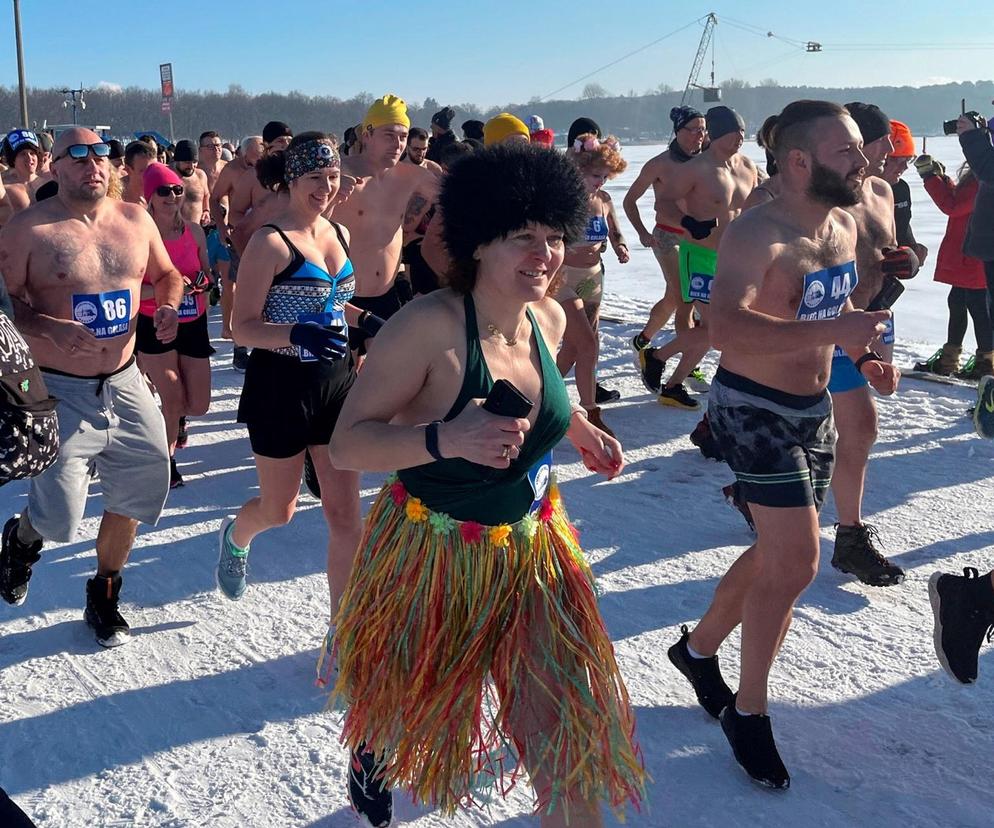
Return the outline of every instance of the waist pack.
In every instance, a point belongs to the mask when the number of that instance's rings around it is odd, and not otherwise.
[[[54,463],[59,453],[59,435],[56,408],[57,400],[50,396],[41,373],[34,361],[26,343],[7,316],[0,312],[0,484],[37,475]]]

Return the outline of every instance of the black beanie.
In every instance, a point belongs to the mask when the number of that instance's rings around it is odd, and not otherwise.
[[[197,145],[192,140],[184,139],[176,143],[173,155],[173,160],[177,162],[198,162],[198,150]]]
[[[276,121],[270,121],[265,126],[262,134],[263,142],[267,145],[279,138],[285,136],[293,136],[292,131],[288,125],[282,122]]]
[[[867,145],[883,137],[891,134],[891,126],[889,118],[875,105],[858,102],[844,104],[850,115],[857,124],[860,130],[864,145]]]
[[[580,117],[575,120],[570,127],[568,133],[566,146],[571,147],[578,136],[589,133],[601,138],[602,134],[599,125],[591,119],[586,117]]]
[[[484,130],[485,124],[481,121],[472,119],[464,122],[461,127],[465,139],[473,139],[482,143],[484,136]]]
[[[446,106],[437,112],[432,116],[431,123],[445,130],[449,129],[451,123],[455,116],[455,111],[450,107]]]
[[[703,114],[691,106],[681,105],[670,110],[669,116],[673,124],[675,132],[683,128],[692,120],[704,117]]]

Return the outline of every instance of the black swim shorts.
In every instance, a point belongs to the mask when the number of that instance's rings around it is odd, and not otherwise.
[[[720,446],[724,460],[735,474],[747,501],[763,506],[780,508],[813,506],[820,511],[831,481],[836,434],[832,415],[831,398],[827,391],[811,396],[798,396],[769,387],[719,367],[710,392],[708,415],[712,434]]]

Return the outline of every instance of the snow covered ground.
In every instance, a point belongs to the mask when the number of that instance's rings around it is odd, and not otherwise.
[[[820,576],[802,598],[771,682],[773,724],[794,786],[782,795],[756,789],[736,766],[718,725],[697,707],[688,687],[665,657],[682,624],[699,618],[724,570],[751,539],[740,517],[721,500],[720,487],[731,479],[726,467],[704,460],[686,438],[698,415],[658,406],[637,380],[627,348],[660,284],[652,254],[634,247],[632,265],[610,265],[606,314],[628,321],[603,325],[602,378],[624,396],[603,414],[624,444],[629,467],[611,484],[589,475],[568,445],[557,453],[563,493],[599,579],[602,606],[637,713],[639,735],[652,781],[647,813],[629,820],[638,826],[990,826],[994,820],[989,764],[994,753],[994,656],[984,647],[979,686],[958,687],[940,671],[933,653],[926,581],[933,570],[994,566],[994,498],[991,482],[994,446],[976,438],[964,413],[973,395],[968,389],[907,380],[896,397],[880,400],[880,437],[870,466],[865,515],[880,528],[886,551],[909,572],[905,585],[885,590],[866,588],[829,567],[834,509],[830,500],[822,519],[825,540]],[[318,503],[305,494],[291,526],[262,535],[252,547],[249,593],[236,605],[220,599],[213,586],[217,528],[257,487],[246,433],[234,420],[242,376],[230,370],[230,346],[218,341],[211,413],[193,423],[190,445],[178,455],[187,486],[172,492],[159,527],[143,527],[124,578],[123,608],[133,627],[132,643],[111,652],[99,648],[81,619],[85,579],[93,572],[100,485],[95,485],[78,542],[46,546],[24,607],[0,606],[0,784],[43,826],[302,826],[328,828],[356,825],[345,796],[346,763],[335,715],[323,712],[324,696],[313,687],[315,656],[328,619],[324,567],[326,532]],[[925,314],[929,302],[940,302],[939,318],[944,320],[944,292],[921,275],[903,299],[898,364],[931,351],[943,338]],[[508,801],[449,820],[398,799],[398,822],[415,826],[521,826],[533,824],[528,789],[522,786]],[[918,237],[935,250],[943,224],[915,188]],[[26,483],[0,488],[0,520],[23,508]],[[737,638],[723,652],[723,665],[733,687],[737,674]],[[632,178],[653,148],[629,148]],[[382,477],[363,478],[367,507]]]

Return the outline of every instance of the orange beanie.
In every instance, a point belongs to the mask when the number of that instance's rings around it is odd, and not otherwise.
[[[913,136],[909,128],[905,123],[891,119],[891,139],[894,146],[894,150],[891,154],[892,157],[914,157],[917,155]]]

